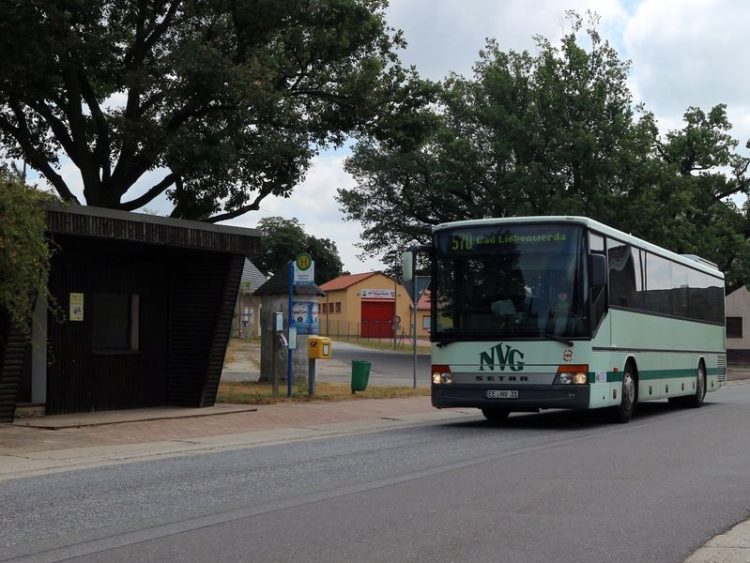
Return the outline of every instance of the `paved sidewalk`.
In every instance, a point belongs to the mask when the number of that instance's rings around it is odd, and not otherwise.
[[[708,542],[685,561],[685,563],[746,563],[750,562],[750,520],[737,525],[725,533],[717,536]]]
[[[36,419],[21,419],[13,424],[0,424],[0,483],[4,480],[53,472],[167,456],[182,455],[365,432],[479,415],[475,409],[439,411],[431,407],[429,396],[392,399],[360,399],[336,402],[322,401],[251,406],[237,405],[222,405],[201,409],[177,408],[171,407],[40,417]]]

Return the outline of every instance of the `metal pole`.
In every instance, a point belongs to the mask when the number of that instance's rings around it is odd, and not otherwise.
[[[417,309],[418,295],[417,297],[416,254],[416,250],[412,254],[412,272],[413,294],[414,304],[413,309],[413,388],[416,389],[417,383]]]
[[[312,358],[308,360],[309,376],[308,396],[312,398],[315,394],[317,363],[316,359]]]
[[[292,398],[292,373],[293,351],[291,339],[292,337],[291,331],[293,308],[293,300],[294,278],[293,261],[288,261],[288,273],[289,293],[287,322],[288,332],[288,347],[287,386],[287,398]]]
[[[237,337],[242,339],[241,324],[242,319],[241,316],[241,295],[242,297],[241,289],[241,285],[238,291],[237,302],[236,318],[237,330]]]
[[[395,320],[398,315],[398,303],[397,299],[398,293],[398,280],[397,276],[394,276],[394,308],[393,315],[391,321],[391,326],[393,342],[393,349],[396,350],[397,340],[396,325]]]
[[[274,399],[278,399],[278,383],[277,362],[278,348],[280,333],[276,331],[276,327],[273,326],[273,340],[272,351],[273,349],[272,358],[272,395]]]

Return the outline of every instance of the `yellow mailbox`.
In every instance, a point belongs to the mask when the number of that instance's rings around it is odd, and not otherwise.
[[[308,336],[308,359],[330,359],[332,354],[332,347],[330,338],[317,336]]]

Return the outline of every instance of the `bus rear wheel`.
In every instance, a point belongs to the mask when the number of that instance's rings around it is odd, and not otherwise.
[[[495,423],[499,423],[505,421],[508,417],[510,413],[507,409],[491,408],[482,408],[481,411],[485,418],[490,422]]]
[[[636,397],[636,378],[634,366],[629,361],[624,369],[622,378],[621,395],[620,405],[614,407],[612,412],[614,421],[620,423],[626,423],[630,421],[635,407]]]
[[[695,383],[695,394],[687,396],[671,397],[668,400],[670,404],[679,407],[698,408],[702,406],[703,404],[706,392],[706,378],[705,369],[702,363],[697,368]]]

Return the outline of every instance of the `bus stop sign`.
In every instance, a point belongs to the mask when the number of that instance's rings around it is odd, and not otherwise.
[[[299,253],[294,262],[294,275],[293,284],[314,284],[314,261],[309,253]]]

